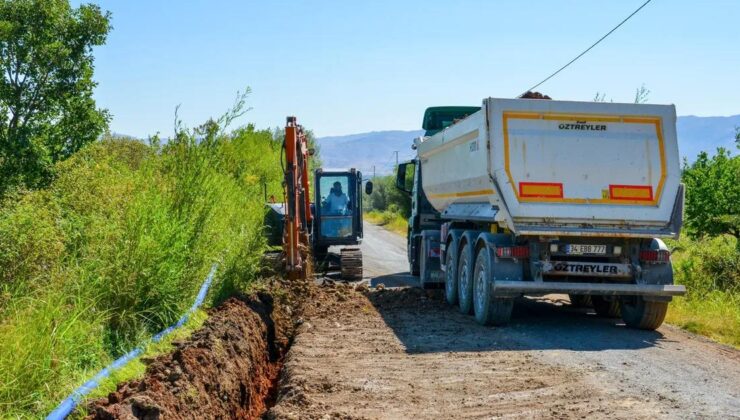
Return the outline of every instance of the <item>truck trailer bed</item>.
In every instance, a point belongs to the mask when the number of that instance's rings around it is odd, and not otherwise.
[[[676,113],[674,105],[656,105],[486,98],[480,111],[436,134],[416,141],[423,174],[423,188],[430,203],[447,219],[494,221],[518,234],[641,237],[671,237],[679,234],[683,193],[680,184],[680,169],[675,128]]]

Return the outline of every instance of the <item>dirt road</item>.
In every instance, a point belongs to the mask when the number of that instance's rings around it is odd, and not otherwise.
[[[550,417],[567,418],[596,417],[625,418],[684,417],[740,418],[740,352],[666,326],[654,332],[626,329],[621,321],[601,319],[584,310],[570,308],[566,297],[517,301],[512,324],[504,328],[481,327],[471,318],[442,303],[440,293],[427,293],[417,288],[387,288],[415,284],[415,280],[406,274],[405,239],[371,225],[366,225],[363,247],[367,279],[373,287],[383,282],[387,289],[363,294],[356,292],[339,299],[340,311],[305,320],[286,359],[278,402],[269,415],[279,418],[433,418]]]

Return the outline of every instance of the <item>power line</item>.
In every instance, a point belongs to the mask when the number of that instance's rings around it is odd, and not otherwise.
[[[532,91],[556,75],[563,70],[576,61],[597,45],[630,19],[649,3],[653,0],[647,0],[639,7],[622,21],[589,47],[563,66],[543,80],[530,88],[518,96],[518,99],[529,91]]]

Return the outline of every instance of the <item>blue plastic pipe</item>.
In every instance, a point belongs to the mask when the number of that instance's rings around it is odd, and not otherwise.
[[[66,418],[75,408],[80,401],[88,394],[99,386],[101,380],[109,376],[112,372],[117,370],[124,366],[133,359],[141,355],[146,344],[150,342],[156,343],[160,341],[174,330],[182,326],[188,320],[190,316],[204,301],[217,269],[218,264],[213,264],[207,277],[203,283],[193,304],[189,310],[175,323],[152,337],[149,341],[120,357],[96,374],[93,378],[86,382],[75,390],[56,407],[46,418],[48,420],[61,420]]]

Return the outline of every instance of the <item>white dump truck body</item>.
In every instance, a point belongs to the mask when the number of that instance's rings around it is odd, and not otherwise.
[[[676,114],[674,105],[660,105],[489,98],[484,100],[481,110],[435,134],[415,141],[421,163],[423,190],[433,207],[447,219],[493,221],[519,235],[554,235],[636,237],[674,237],[680,229],[683,192],[680,182],[680,167],[676,133]]]

